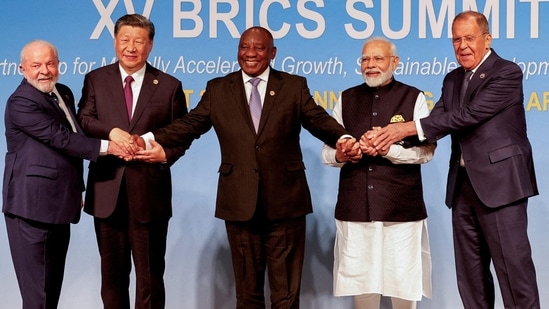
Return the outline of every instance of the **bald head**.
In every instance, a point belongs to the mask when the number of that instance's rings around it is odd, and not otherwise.
[[[238,54],[237,56],[239,65],[246,74],[252,77],[261,75],[269,66],[271,60],[275,58],[276,50],[272,34],[267,29],[255,26],[248,29],[243,33],[239,41]]]

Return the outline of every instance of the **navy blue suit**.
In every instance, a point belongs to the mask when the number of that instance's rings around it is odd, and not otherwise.
[[[80,128],[76,125],[77,133],[73,132],[65,114],[48,94],[41,92],[24,80],[8,99],[5,112],[5,123],[7,147],[3,184],[3,207],[13,261],[23,299],[23,308],[56,308],[61,288],[66,254],[70,235],[70,224],[79,222],[84,187],[83,176],[83,159],[97,160],[100,149],[100,140],[85,137]],[[69,88],[58,83],[56,87],[76,123],[74,97]]]
[[[527,234],[527,198],[538,194],[531,148],[526,131],[526,123],[523,102],[522,73],[517,65],[501,58],[493,51],[476,70],[470,81],[461,106],[459,96],[465,70],[461,67],[449,73],[444,79],[441,97],[428,117],[421,120],[421,125],[428,140],[432,142],[450,133],[452,138],[452,151],[447,186],[446,203],[452,210],[452,214],[458,286],[465,308],[483,309],[494,307],[494,286],[489,264],[493,262],[506,308],[539,308],[539,299],[534,266],[531,257],[531,250]],[[462,157],[464,164],[459,164]]]

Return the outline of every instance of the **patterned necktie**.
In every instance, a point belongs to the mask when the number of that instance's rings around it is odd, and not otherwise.
[[[465,94],[466,91],[473,72],[472,70],[466,70],[464,76],[460,92],[460,106],[464,106],[463,105]]]
[[[261,80],[260,78],[253,78],[249,80],[249,81],[252,86],[249,102],[249,105],[250,111],[256,132],[257,132],[260,120],[262,108],[261,101],[261,99],[257,86]]]
[[[128,115],[128,119],[130,119],[131,121],[132,115],[133,99],[133,95],[132,91],[131,84],[134,80],[132,76],[128,75],[125,79],[124,93],[126,106]]]

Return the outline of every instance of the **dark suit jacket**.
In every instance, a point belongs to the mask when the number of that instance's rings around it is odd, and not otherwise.
[[[456,179],[461,152],[465,162],[465,167],[475,191],[483,203],[490,207],[498,207],[538,194],[534,170],[531,146],[527,137],[525,115],[523,103],[522,72],[516,64],[501,58],[492,50],[491,54],[477,69],[469,83],[464,101],[464,107],[460,108],[459,94],[464,74],[464,68],[455,69],[444,78],[441,98],[436,104],[429,117],[422,119],[421,124],[425,134],[431,142],[447,134],[452,135],[452,149],[446,199],[446,205],[452,207],[456,190]]]
[[[156,140],[161,144],[168,147],[187,144],[189,136],[196,137],[206,132],[213,126],[219,141],[221,153],[216,212],[218,218],[231,221],[245,221],[251,219],[254,213],[260,192],[267,218],[272,220],[302,216],[312,211],[310,194],[306,179],[305,168],[299,141],[302,126],[322,141],[333,146],[339,137],[347,133],[324,109],[316,104],[310,94],[305,78],[292,75],[271,69],[266,91],[261,119],[257,135],[254,129],[245,92],[241,71],[232,73],[224,77],[211,80],[207,84],[206,90],[196,108],[183,118],[164,129],[153,131]]]
[[[187,113],[187,108],[181,82],[175,78],[147,64],[143,83],[131,122],[128,119],[124,98],[123,85],[118,62],[89,72],[85,78],[78,114],[83,130],[87,135],[98,138],[107,139],[111,130],[117,128],[140,135],[165,126]],[[171,176],[169,166],[184,154],[185,148],[166,149],[168,164],[150,164],[138,162],[126,162],[113,156],[102,157],[96,162],[90,163],[84,211],[96,217],[105,218],[112,214],[116,206],[119,192],[124,178],[128,194],[129,206],[135,213],[136,218],[142,222],[148,222],[152,220],[164,220],[171,217]]]
[[[7,147],[3,184],[3,212],[36,221],[54,224],[78,223],[81,211],[82,192],[84,188],[83,177],[83,159],[95,160],[99,157],[100,140],[86,138],[81,129],[77,126],[78,133],[74,133],[64,113],[50,96],[42,92],[24,80],[7,101],[5,113],[5,123]],[[73,95],[69,88],[61,84],[56,84],[57,89],[74,118],[75,115],[75,104]]]

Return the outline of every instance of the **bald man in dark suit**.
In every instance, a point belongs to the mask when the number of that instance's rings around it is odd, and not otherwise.
[[[358,155],[358,144],[354,138],[340,140],[347,132],[324,109],[316,104],[312,98],[305,78],[277,71],[268,66],[276,54],[272,34],[262,27],[252,27],[242,34],[238,49],[238,60],[242,69],[208,82],[206,90],[196,108],[183,118],[172,125],[152,132],[157,142],[166,147],[185,145],[190,137],[198,137],[213,127],[220,143],[221,154],[216,209],[216,217],[224,220],[231,250],[236,286],[237,307],[246,309],[265,308],[264,290],[265,274],[267,269],[271,296],[271,308],[299,308],[299,298],[305,242],[305,216],[313,210],[299,141],[302,127],[324,142],[335,147],[338,140],[341,147],[349,148],[349,155],[353,155],[351,147],[356,145],[354,154]],[[163,160],[162,149],[157,143],[151,142],[155,147],[138,155],[137,159],[154,161]],[[250,110],[256,94],[261,99],[262,109],[260,117]],[[161,155],[154,154],[157,149]]]

